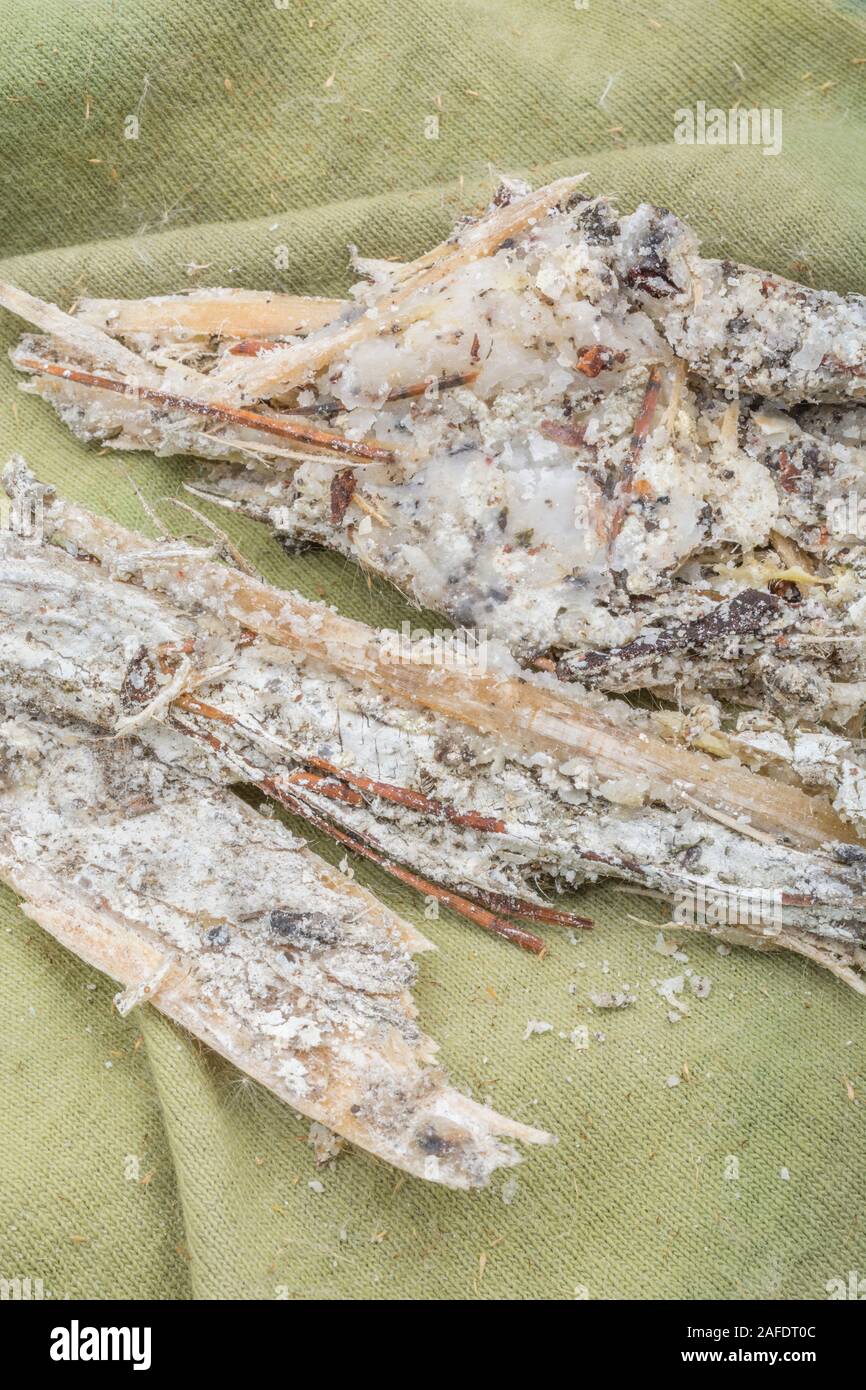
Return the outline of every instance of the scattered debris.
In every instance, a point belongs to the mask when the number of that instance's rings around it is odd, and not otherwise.
[[[528,1040],[531,1036],[544,1034],[552,1030],[553,1025],[547,1022],[536,1020],[530,1020],[527,1024],[522,1041]]]
[[[512,1175],[504,1182],[500,1191],[501,1201],[508,1206],[512,1205],[516,1196],[518,1188],[518,1181],[516,1177]]]
[[[590,993],[589,998],[594,1007],[604,1010],[617,1010],[626,1008],[636,1002],[636,996],[630,993],[626,987],[622,991],[616,992]]]
[[[657,992],[669,1006],[670,1011],[668,1017],[674,1012],[675,1017],[672,1021],[677,1021],[680,1016],[689,1014],[689,1007],[681,997],[685,983],[685,975],[679,975],[662,981],[656,985]]]
[[[313,1121],[310,1126],[307,1140],[313,1149],[317,1166],[322,1167],[336,1159],[346,1146],[346,1141],[331,1130],[317,1121]]]
[[[669,942],[665,937],[662,931],[659,930],[652,948],[657,953],[675,959],[679,962],[684,963],[688,963],[688,956],[681,948],[680,943],[673,941]]]

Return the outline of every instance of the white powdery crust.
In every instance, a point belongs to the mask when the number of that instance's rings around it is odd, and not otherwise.
[[[419,1031],[410,992],[415,972],[410,956],[430,944],[371,896],[303,847],[280,823],[267,821],[233,795],[182,768],[176,741],[164,734],[147,747],[133,740],[96,741],[83,726],[32,724],[20,718],[0,726],[0,874],[24,898],[23,909],[68,947],[167,1014],[300,1111],[387,1161],[417,1176],[458,1188],[484,1185],[495,1168],[518,1162],[518,1153],[498,1138],[508,1134],[526,1142],[547,1143],[550,1136],[498,1115],[451,1088],[433,1060],[437,1045]]]
[[[543,1144],[550,1136],[490,1111],[454,1089],[434,1062],[436,1044],[420,1032],[410,991],[416,972],[410,957],[431,943],[366,892],[308,850],[278,821],[265,819],[234,795],[194,770],[184,738],[154,725],[147,743],[101,732],[112,698],[111,667],[128,637],[127,619],[142,619],[135,590],[126,586],[132,606],[101,623],[83,588],[49,585],[51,601],[65,607],[63,652],[41,645],[53,626],[4,628],[0,713],[0,876],[24,898],[23,909],[64,944],[124,986],[123,1004],[148,1000],[305,1114],[409,1173],[458,1188],[483,1185],[496,1168],[519,1160],[500,1135]],[[0,593],[28,599],[25,568],[3,564]],[[26,600],[17,616],[26,625],[31,615]]]
[[[29,372],[35,359],[105,370],[134,389],[128,397],[35,370],[27,385],[50,399],[76,434],[124,448],[199,455],[217,465],[203,486],[217,499],[269,521],[290,544],[319,541],[381,573],[422,602],[507,644],[522,659],[552,653],[560,676],[605,690],[709,691],[744,702],[845,725],[866,691],[866,660],[848,611],[863,595],[866,553],[859,535],[837,536],[827,511],[841,492],[866,499],[861,439],[824,441],[786,412],[799,402],[858,400],[864,392],[866,349],[863,300],[809,290],[744,266],[701,258],[692,232],[670,213],[645,205],[623,218],[605,199],[581,197],[570,183],[556,198],[508,186],[485,218],[461,226],[450,242],[409,267],[361,263],[372,282],[355,286],[353,304],[304,302],[218,291],[144,301],[88,304],[66,326],[58,312],[9,290],[0,300],[55,336],[22,343],[12,360]],[[190,401],[255,409],[266,419],[321,426],[352,444],[391,452],[365,462],[190,408]],[[169,399],[155,402],[135,392],[154,383]],[[260,341],[238,343],[259,314]],[[133,348],[142,369],[128,367]]]
[[[726,261],[701,258],[693,232],[669,211],[644,204],[622,221],[617,247],[619,271],[659,327],[667,342],[697,376],[729,395],[753,393],[789,405],[820,401],[841,402],[866,399],[866,300],[861,296],[814,290],[765,271]]]
[[[489,733],[412,701],[412,684],[400,697],[349,671],[363,669],[357,654],[376,648],[376,633],[295,596],[250,585],[261,614],[271,602],[291,616],[291,649],[260,636],[251,643],[229,586],[242,579],[184,544],[155,547],[66,503],[47,500],[45,520],[57,540],[73,552],[5,539],[0,557],[0,611],[14,602],[18,620],[0,627],[0,645],[8,704],[111,732],[134,719],[140,736],[150,742],[158,719],[184,731],[172,760],[211,777],[284,788],[340,828],[433,881],[471,896],[504,895],[544,907],[552,886],[569,887],[604,874],[629,879],[665,894],[734,888],[779,896],[778,921],[754,923],[753,941],[773,944],[824,949],[849,984],[862,988],[854,971],[864,939],[863,855],[856,845],[815,846],[845,833],[843,823],[826,818],[798,847],[794,831],[807,828],[781,820],[775,839],[727,813],[717,816],[707,803],[708,789],[687,781],[681,798],[652,761],[660,748],[645,717],[610,704],[613,739],[634,745],[617,776],[591,739],[579,758]],[[839,737],[816,752],[802,739],[794,750],[777,735],[773,757],[807,774],[807,785],[829,787],[856,826],[862,819],[862,768],[855,750]],[[766,748],[746,731],[724,751],[757,757]],[[328,795],[346,775],[367,778],[344,802]],[[175,671],[160,667],[160,654],[186,652],[182,689]],[[748,788],[783,799],[794,793],[763,778],[752,778]],[[791,801],[788,816],[816,816],[817,802]],[[557,718],[581,718],[579,703],[562,706]],[[389,800],[385,793],[403,789],[422,801]],[[680,774],[702,768],[706,760],[676,765]],[[329,777],[297,782],[324,765]],[[515,730],[520,722],[514,695],[508,703]],[[244,619],[258,628],[258,616],[250,609]]]

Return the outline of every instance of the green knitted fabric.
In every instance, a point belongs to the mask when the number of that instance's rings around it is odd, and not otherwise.
[[[41,1278],[47,1296],[182,1298],[824,1298],[826,1281],[866,1270],[864,1230],[864,1000],[804,963],[684,940],[690,968],[712,980],[712,992],[675,1025],[652,983],[684,968],[653,951],[659,912],[654,901],[610,888],[580,895],[597,926],[574,943],[550,930],[550,956],[540,963],[446,915],[424,927],[441,949],[423,960],[415,997],[455,1081],[506,1113],[555,1131],[561,1140],[474,1195],[434,1189],[351,1149],[317,1172],[304,1121],[147,1007],[122,1020],[111,1009],[113,985],[66,954],[0,891],[0,1278]],[[814,0],[668,0],[647,6],[623,0],[353,0],[46,0],[38,6],[3,0],[0,276],[67,306],[81,293],[138,295],[209,284],[340,294],[349,285],[348,242],[370,255],[411,257],[436,242],[461,212],[480,206],[502,170],[538,182],[582,168],[625,209],[646,198],[671,206],[693,224],[709,249],[829,288],[866,291],[862,254],[866,120],[866,10]],[[4,353],[21,326],[1,316],[0,459],[14,448],[65,494],[153,534],[142,496],[177,533],[197,525],[165,500],[194,466],[87,449],[68,435],[44,404],[20,394]],[[213,513],[266,576],[378,623],[398,624],[409,612],[398,596],[331,556],[286,557],[262,528]],[[674,143],[675,111],[697,104],[781,109],[783,150]],[[419,900],[361,863],[357,877],[415,921]],[[589,994],[630,984],[639,1001],[623,1012],[590,1012]],[[552,1030],[523,1039],[528,1020],[549,1021]],[[568,1039],[579,1024],[590,1029],[585,1051]]]

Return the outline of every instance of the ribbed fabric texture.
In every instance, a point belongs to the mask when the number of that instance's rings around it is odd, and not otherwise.
[[[424,928],[441,950],[423,959],[416,999],[454,1079],[507,1113],[556,1131],[561,1141],[473,1196],[434,1189],[352,1150],[317,1172],[304,1121],[147,1008],[122,1021],[111,1011],[112,985],[65,953],[0,891],[0,1278],[32,1277],[53,1297],[490,1299],[824,1297],[826,1281],[866,1270],[864,1231],[864,1001],[801,962],[737,951],[724,957],[698,936],[684,942],[687,965],[652,951],[661,909],[652,900],[606,888],[579,897],[597,927],[574,945],[551,929],[549,957],[541,963],[444,915]],[[834,289],[865,291],[863,240],[866,23],[862,4],[682,0],[648,7],[621,0],[478,0],[232,3],[228,0],[48,0],[3,8],[1,276],[67,306],[81,293],[140,295],[208,283],[338,294],[349,285],[348,242],[370,255],[411,257],[435,242],[460,213],[483,204],[501,170],[538,181],[583,168],[626,209],[645,198],[669,205],[694,224],[707,249]],[[0,458],[15,448],[68,496],[153,533],[131,482],[177,533],[195,524],[166,501],[193,466],[86,449],[67,434],[45,405],[17,393],[14,371],[0,362]],[[410,611],[394,593],[333,556],[286,557],[261,528],[213,513],[268,579],[329,600],[371,622],[398,624]],[[675,111],[697,104],[782,109],[782,151],[674,143]],[[652,983],[687,968],[712,978],[711,994],[674,1025]],[[417,898],[360,863],[357,878],[419,922]],[[590,1012],[589,995],[628,983],[639,1001],[624,1012]],[[2,358],[21,326],[1,316]],[[521,1040],[531,1019],[552,1023],[552,1031]],[[586,1051],[568,1039],[581,1023],[590,1031]]]

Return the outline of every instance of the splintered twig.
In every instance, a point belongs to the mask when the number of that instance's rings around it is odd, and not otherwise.
[[[85,355],[100,365],[152,384],[160,380],[161,372],[155,367],[129,348],[108,334],[60,310],[57,306],[41,300],[11,284],[0,282],[0,304],[16,315],[62,342],[66,348]]]
[[[316,772],[300,769],[270,781],[275,785],[290,784],[299,798],[306,791],[358,808],[367,804],[362,791],[432,818],[447,820],[452,824],[482,832],[505,833],[506,822],[473,811],[462,813],[444,803],[436,801],[411,788],[399,787],[339,768],[325,759],[312,755],[303,755],[304,763]],[[500,922],[499,913],[569,928],[584,928],[592,925],[590,919],[530,902],[517,896],[473,889],[475,896]],[[194,716],[245,730],[245,726],[228,713],[188,692],[183,692],[172,702]],[[450,900],[438,899],[473,921],[513,940],[518,938],[465,912],[459,904],[469,901],[463,895],[456,895],[414,874],[418,890],[436,896],[446,891]],[[371,848],[378,856],[373,860],[390,873],[396,867],[368,838],[356,830],[342,832],[351,838],[352,846],[362,853]],[[321,824],[317,826],[335,839],[333,823],[319,813]],[[518,943],[531,950],[525,932]],[[398,877],[409,883],[404,871]]]
[[[136,300],[110,299],[81,299],[74,317],[116,336],[151,335],[168,338],[198,337],[224,339],[256,337],[264,339],[310,333],[330,322],[348,307],[348,302],[338,299],[289,295],[264,291],[201,290],[186,294],[166,295]]]
[[[174,715],[171,722],[179,731],[206,744],[219,757],[231,766],[245,771],[250,780],[266,794],[292,813],[301,817],[322,833],[374,863],[388,874],[482,928],[513,943],[538,956],[546,955],[546,946],[542,939],[506,921],[466,898],[424,878],[399,864],[367,838],[339,827],[308,803],[300,786],[294,782],[294,793],[288,791],[283,780],[272,776],[262,776],[260,771],[213,733],[185,723]],[[223,722],[234,722],[230,716],[223,715]]]
[[[356,776],[344,780],[336,770],[323,773],[313,772],[304,767],[283,776],[286,782],[301,789],[307,789],[327,798],[358,808],[367,807],[368,801],[356,787],[362,784],[369,792],[417,811],[437,805],[412,790],[373,782],[370,778]],[[194,714],[221,722],[236,724],[235,720],[210,704],[185,693],[174,702]],[[331,765],[322,760],[307,757],[306,762],[330,769]],[[457,822],[466,823],[466,817]]]
[[[20,358],[17,363],[23,368],[74,382],[94,389],[110,391],[128,398],[144,400],[181,411],[272,434],[361,462],[393,463],[399,457],[396,450],[384,444],[358,442],[333,432],[320,430],[286,416],[273,417],[224,404],[200,401],[96,374],[71,366],[34,358]]]
[[[306,767],[282,776],[266,779],[275,786],[291,785],[295,796],[302,798],[305,791],[358,808],[367,804],[362,792],[394,803],[428,817],[445,820],[460,827],[497,834],[506,833],[507,827],[504,821],[472,811],[462,813],[413,789],[380,782],[363,774],[349,772],[316,755],[300,755]],[[568,928],[584,928],[592,925],[590,919],[530,902],[517,896],[472,889],[475,896],[496,916],[503,913]],[[232,715],[185,690],[174,699],[173,705],[204,720],[237,728],[249,735],[250,729]],[[359,842],[357,852],[373,849],[378,864],[390,873],[396,866],[368,837],[355,829],[341,833]],[[414,874],[419,890],[436,896],[445,890],[449,897],[448,905],[467,916],[459,904],[469,901]],[[517,939],[492,924],[471,915],[471,920],[511,939]],[[318,827],[336,839],[332,822],[318,812],[321,823]],[[214,751],[224,753],[227,747],[211,743]],[[408,883],[405,870],[396,876]],[[265,785],[261,778],[256,778],[259,786]],[[232,758],[241,756],[231,750]],[[527,945],[522,938],[518,944]]]
[[[463,1189],[483,1186],[498,1168],[516,1163],[519,1154],[499,1136],[531,1143],[553,1143],[551,1136],[482,1106],[454,1088],[435,1056],[436,1044],[419,1029],[412,989],[416,973],[413,957],[433,944],[356,882],[341,874],[276,821],[263,825],[256,812],[229,790],[129,739],[101,742],[71,737],[75,724],[35,721],[19,707],[12,717],[33,743],[23,778],[10,768],[0,787],[0,876],[21,899],[21,910],[70,950],[117,982],[116,1006],[123,1011],[145,1001],[309,1118],[416,1177]],[[126,837],[116,790],[125,787],[147,810],[131,845]],[[14,685],[3,692],[15,704]]]
[[[741,768],[722,766],[709,757],[668,743],[647,732],[618,724],[594,707],[521,678],[438,668],[434,673],[418,664],[392,661],[384,652],[373,629],[289,592],[276,590],[206,558],[187,553],[180,566],[168,556],[147,555],[138,536],[63,499],[46,499],[46,522],[89,554],[111,559],[123,554],[166,594],[183,600],[194,572],[203,605],[272,641],[324,662],[331,669],[378,690],[486,733],[496,733],[505,743],[554,754],[561,762],[576,757],[586,759],[600,778],[633,779],[638,772],[648,778],[655,799],[676,809],[688,805],[691,797],[794,848],[825,854],[834,843],[858,843],[857,833],[825,803],[798,788]]]
[[[398,268],[394,276],[396,283],[413,289],[440,277],[442,264],[447,263],[448,273],[456,267],[495,252],[505,240],[519,235],[553,208],[563,204],[587,175],[583,173],[558,180],[522,197],[514,199],[503,206],[494,206],[487,214],[470,225],[462,236],[449,238],[415,260]]]
[[[238,578],[180,542],[149,544],[41,492],[20,461],[7,472],[7,486],[41,497],[50,544],[34,549],[13,536],[5,540],[0,571],[0,653],[11,670],[6,689],[31,701],[35,690],[56,716],[89,716],[118,743],[134,727],[159,719],[185,721],[180,733],[199,738],[236,781],[254,784],[299,815],[299,801],[312,825],[420,891],[446,888],[426,895],[460,911],[470,903],[470,919],[501,935],[504,916],[541,920],[555,911],[531,887],[535,879],[576,882],[596,875],[582,860],[663,891],[667,899],[679,892],[773,891],[783,928],[756,926],[752,904],[742,944],[785,946],[788,925],[819,946],[829,939],[837,963],[851,968],[863,964],[863,852],[858,845],[828,844],[824,852],[770,836],[739,815],[721,813],[681,784],[679,801],[694,813],[688,830],[709,846],[710,861],[680,860],[682,818],[661,809],[671,789],[660,780],[642,792],[647,820],[658,840],[649,859],[628,854],[633,812],[616,810],[625,771],[613,772],[610,742],[628,743],[633,767],[652,750],[645,720],[622,719],[601,738],[607,747],[590,758],[592,789],[576,810],[567,790],[533,775],[535,749],[516,746],[512,727],[524,715],[513,698],[506,700],[510,734],[503,734],[500,755],[506,766],[507,831],[457,833],[436,826],[429,812],[451,802],[453,779],[444,750],[458,747],[471,764],[461,781],[468,804],[495,811],[503,804],[489,736],[475,740],[461,715],[462,689],[437,720],[419,719],[399,690],[381,706],[381,689],[358,664],[334,666],[334,655],[394,662],[380,636],[315,604],[295,613],[292,594],[284,594],[280,618],[298,623],[293,657],[264,640],[235,665],[230,652],[250,642],[254,627],[239,616],[225,581]],[[395,816],[377,803],[373,776],[357,787],[333,775],[329,754],[323,768],[306,765],[307,756],[338,738],[349,767],[378,766],[386,726],[401,787],[380,783],[377,789],[413,808]],[[129,621],[164,638],[128,655]],[[228,703],[220,710],[192,693],[216,681]],[[428,668],[412,674],[440,694],[449,672]],[[791,801],[791,787],[754,776],[754,784]],[[84,631],[97,620],[101,655],[91,654]],[[56,661],[75,655],[68,680],[56,682]],[[406,794],[420,766],[424,803]],[[331,700],[347,713],[348,728],[331,723]],[[564,777],[570,773],[559,750],[548,744]],[[731,768],[709,764],[725,780]],[[206,776],[223,780],[213,766]]]
[[[559,180],[490,214],[472,225],[455,240],[450,240],[404,268],[396,284],[383,290],[374,315],[364,311],[362,306],[350,317],[322,329],[299,344],[255,358],[241,358],[225,379],[234,387],[260,399],[295,387],[319,373],[351,346],[370,337],[387,332],[407,313],[424,312],[420,292],[480,258],[493,254],[509,237],[518,235],[567,200],[585,174]]]
[[[391,786],[358,774],[346,773],[324,759],[306,755],[305,763],[324,771],[328,777],[346,780],[328,785],[325,778],[300,770],[284,776],[261,778],[248,763],[247,770],[259,786],[282,789],[285,781],[291,784],[297,796],[288,794],[293,803],[307,790],[354,806],[366,804],[360,795],[359,788],[417,811],[449,819],[453,823],[501,834],[505,823],[471,813],[463,815],[410,789]],[[529,936],[489,913],[466,912],[463,905],[476,906],[467,899],[412,873],[396,864],[367,837],[356,830],[347,831],[337,827],[320,812],[313,810],[317,828],[370,858],[388,872],[487,929],[513,940],[536,953],[543,952],[544,943],[538,938]],[[570,926],[584,926],[587,920],[534,905],[521,899],[488,894],[489,899],[498,898],[502,910],[536,920]],[[248,732],[245,725],[230,714],[188,692],[183,692],[172,702],[190,714]],[[210,735],[207,740],[214,751],[245,764],[240,754]],[[305,804],[298,814],[306,815],[307,808]]]

